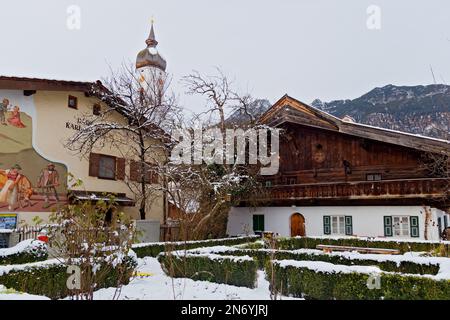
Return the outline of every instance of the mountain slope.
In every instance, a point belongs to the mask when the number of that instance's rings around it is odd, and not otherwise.
[[[351,100],[337,100],[329,102],[323,102],[317,98],[310,105],[343,119],[347,115],[357,122],[374,126],[417,134],[450,140],[450,86],[441,84],[422,86],[400,86],[388,85],[376,88],[358,98]],[[258,117],[271,106],[268,100],[261,99],[256,101],[249,109],[253,117]],[[246,114],[236,111],[227,120],[238,125],[251,119]]]
[[[358,98],[351,100],[337,100],[329,102],[323,102],[316,98],[311,105],[341,118],[345,116],[350,116],[357,122],[375,126],[445,139],[450,139],[450,86],[438,84],[437,85],[417,86],[400,86],[388,85],[380,88],[376,88]]]
[[[231,124],[238,125],[242,124],[247,123],[257,118],[262,115],[265,111],[271,107],[271,103],[266,99],[257,99],[248,106],[246,111],[239,109],[235,111],[228,117],[226,121]]]

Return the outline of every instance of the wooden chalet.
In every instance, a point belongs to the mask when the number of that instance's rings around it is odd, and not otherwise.
[[[416,212],[418,208],[422,208],[423,224],[430,223],[440,227],[438,234],[449,224],[449,218],[445,211],[450,212],[450,185],[448,171],[449,166],[450,142],[391,130],[374,127],[340,119],[308,105],[289,96],[285,95],[260,117],[260,122],[281,129],[279,150],[280,164],[278,174],[271,176],[263,176],[262,181],[266,191],[243,198],[238,209],[234,207],[230,215],[229,229],[233,229],[233,212],[256,206],[253,211],[263,211],[272,215],[269,220],[274,220],[278,210],[289,208],[288,211],[310,211],[315,208],[316,215],[322,215],[326,217],[322,224],[330,226],[335,221],[338,229],[343,230],[346,225],[352,224],[351,230],[344,230],[345,235],[354,235],[353,223],[358,217],[350,215],[357,207],[359,211],[375,210],[378,206],[383,213],[381,217],[392,217],[401,206],[402,212],[408,212],[408,208],[415,208],[410,212]],[[292,216],[285,221],[288,227],[291,223],[290,232],[280,232],[286,235],[308,234],[304,214],[300,213],[300,231],[292,230]],[[363,232],[358,235],[377,236],[389,236],[390,231],[372,233],[368,228],[362,228]],[[317,228],[313,235],[334,234],[327,229]],[[261,230],[261,216],[249,222]],[[431,221],[433,214],[426,211],[438,210],[435,221]],[[332,218],[334,211],[347,212],[343,214],[338,213],[336,219]],[[339,220],[343,220],[344,228],[339,226]],[[272,223],[272,229],[280,223]],[[361,213],[368,222],[367,214]],[[395,220],[407,220],[401,218]]]

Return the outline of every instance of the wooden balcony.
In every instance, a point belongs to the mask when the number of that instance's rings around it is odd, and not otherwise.
[[[379,181],[360,181],[344,182],[322,183],[308,184],[278,185],[267,187],[265,192],[250,195],[240,200],[245,201],[250,200],[263,201],[309,200],[371,200],[406,199],[445,199],[448,195],[450,181],[446,178],[434,178],[430,179],[387,180]]]

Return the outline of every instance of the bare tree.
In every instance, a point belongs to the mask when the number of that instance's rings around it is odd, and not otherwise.
[[[181,115],[174,96],[169,91],[170,80],[168,76],[156,71],[153,75],[144,79],[136,74],[132,66],[123,65],[121,69],[106,80],[105,85],[97,84],[92,89],[92,94],[100,99],[107,107],[100,110],[96,115],[84,114],[81,121],[83,125],[66,143],[66,147],[86,157],[95,149],[107,147],[114,149],[121,153],[123,158],[127,160],[131,168],[130,174],[125,173],[124,181],[134,195],[139,204],[140,219],[145,219],[147,211],[156,197],[160,197],[161,193],[154,193],[161,188],[152,186],[158,182],[158,176],[154,169],[167,161],[167,152],[171,146],[170,133]]]
[[[194,222],[192,232],[195,237],[217,236],[217,233],[223,232],[228,212],[232,204],[233,196],[238,196],[258,187],[257,179],[258,166],[252,166],[236,164],[206,164],[194,166],[195,170],[197,208],[188,215]],[[250,108],[255,101],[250,94],[240,94],[234,88],[233,82],[217,67],[214,75],[203,75],[195,71],[181,79],[187,90],[187,94],[200,96],[206,99],[205,110],[195,115],[192,122],[202,123],[203,137],[207,134],[207,130],[213,128],[219,128],[222,135],[223,149],[215,151],[220,153],[225,158],[227,142],[226,138],[226,130],[235,127],[234,123],[227,121],[227,115],[237,111],[250,116],[248,122],[239,124],[243,130],[254,127],[256,120]],[[227,163],[223,157],[223,163]]]

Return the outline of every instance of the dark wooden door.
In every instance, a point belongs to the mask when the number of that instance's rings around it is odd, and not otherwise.
[[[304,216],[298,213],[294,213],[291,217],[290,225],[291,227],[291,235],[292,237],[297,236],[304,236],[306,235],[305,230],[305,221]]]

